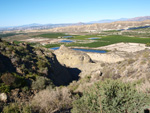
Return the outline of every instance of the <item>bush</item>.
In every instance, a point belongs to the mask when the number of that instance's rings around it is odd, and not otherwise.
[[[50,67],[51,66],[48,60],[44,57],[39,57],[37,63],[38,68],[40,69],[41,68]]]
[[[19,113],[19,107],[15,104],[10,104],[9,106],[5,106],[3,110],[3,113]]]
[[[150,43],[146,43],[146,46],[149,47],[150,47]]]
[[[13,74],[11,73],[6,73],[2,75],[1,78],[4,84],[10,86],[12,88],[17,88],[22,87],[26,85],[27,85],[25,78],[18,75],[14,73]]]
[[[12,86],[13,88],[17,88],[26,86],[27,85],[27,81],[26,81],[25,77],[23,77],[14,73],[14,75],[16,78],[15,82]]]
[[[95,113],[99,112],[108,113],[131,113],[138,112],[143,109],[147,105],[149,105],[149,99],[147,95],[141,92],[139,92],[135,89],[133,85],[129,83],[122,83],[121,81],[115,80],[107,80],[103,82],[99,82],[92,87],[87,91],[84,92],[82,97],[79,99],[73,102],[73,107],[72,112],[75,113]]]
[[[6,73],[2,75],[1,78],[3,82],[7,85],[12,85],[15,81],[16,80],[15,76],[10,73]]]
[[[10,87],[9,86],[4,84],[5,83],[1,83],[0,86],[0,93],[8,93],[10,91]]]
[[[40,112],[52,113],[63,110],[70,109],[72,106],[72,100],[70,91],[66,88],[58,89],[58,88],[55,90],[45,90],[41,91],[37,94],[34,97],[32,102],[34,107],[38,108]]]
[[[49,85],[53,87],[54,87],[53,82],[49,79],[45,77],[39,76],[37,76],[35,81],[32,82],[32,89],[37,90],[41,90],[47,88],[45,87]]]
[[[11,103],[10,105],[4,107],[3,109],[3,113],[32,113],[31,108],[30,106],[26,105],[19,104],[15,103]]]

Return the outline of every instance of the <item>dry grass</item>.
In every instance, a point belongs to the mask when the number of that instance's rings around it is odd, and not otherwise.
[[[145,81],[145,83],[140,84],[142,85],[137,85],[136,88],[139,92],[140,91],[147,93],[150,93],[150,82],[149,81]]]
[[[73,100],[71,97],[71,95],[70,91],[66,88],[61,88],[63,89],[56,88],[56,90],[51,90],[53,91],[48,90],[44,90],[39,92],[39,93],[35,95],[32,102],[33,102],[33,106],[39,109],[40,112],[53,113],[57,111],[61,111],[62,110],[71,108],[72,105],[71,104]]]

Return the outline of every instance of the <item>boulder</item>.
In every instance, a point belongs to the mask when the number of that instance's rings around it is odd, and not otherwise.
[[[60,48],[53,53],[55,53],[58,60],[61,64],[72,67],[73,66],[74,66],[86,63],[92,63],[92,60],[91,59],[86,53],[74,50],[68,48],[63,45],[61,46],[60,47]]]
[[[0,93],[0,101],[6,102],[7,100],[7,95],[4,93]]]

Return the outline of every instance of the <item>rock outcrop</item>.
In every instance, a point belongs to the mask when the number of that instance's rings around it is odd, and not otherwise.
[[[51,53],[51,57],[50,61],[51,65],[51,70],[52,68],[53,73],[52,73],[50,78],[52,78],[52,79],[54,83],[54,84],[59,85],[66,85],[70,83],[73,79],[71,75],[68,71],[67,68],[62,66],[58,61],[55,55]]]
[[[7,95],[4,93],[0,93],[0,101],[5,102],[7,101]]]
[[[95,79],[101,76],[102,75],[101,68],[102,70],[101,65],[100,63],[94,63],[91,59],[89,55],[87,53],[74,50],[68,48],[63,45],[62,45],[59,50],[57,50],[53,53],[55,53],[57,58],[60,63],[69,67],[74,68],[75,68],[81,71],[82,72],[78,73],[78,76],[82,78],[86,77],[87,76],[91,76],[92,79]]]
[[[87,63],[92,63],[92,60],[91,59],[86,53],[78,51],[73,50],[68,48],[63,45],[59,48],[59,49],[54,52],[55,53],[58,60],[61,64],[71,67],[74,66]]]

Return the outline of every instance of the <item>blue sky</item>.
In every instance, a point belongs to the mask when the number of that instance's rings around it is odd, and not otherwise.
[[[110,19],[129,18],[141,16],[150,16],[150,0],[0,0],[0,27],[9,26],[14,26],[27,24],[36,23],[44,24],[53,23],[69,23],[86,22],[105,19]]]

